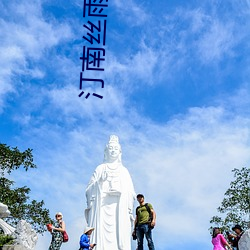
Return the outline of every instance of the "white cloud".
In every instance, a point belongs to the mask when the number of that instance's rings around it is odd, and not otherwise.
[[[129,73],[130,77],[136,79],[140,81],[143,80],[143,84],[147,84],[150,85],[154,83],[154,70],[158,62],[159,58],[159,56],[158,52],[154,51],[154,49],[148,47],[143,43],[140,50],[132,57],[130,61],[127,62],[127,66],[129,70],[128,75]]]
[[[228,56],[232,56],[233,52],[233,48],[235,45],[237,40],[236,39],[232,25],[228,24],[223,24],[218,21],[213,21],[208,29],[200,38],[197,43],[198,49],[198,51],[201,56],[201,60],[205,63],[209,63],[215,60],[215,61],[219,61],[223,58]]]
[[[99,114],[98,113],[107,119],[113,116],[112,115],[117,113],[123,116],[124,112],[124,107],[123,109],[124,99],[123,94],[117,89],[110,85],[106,84],[103,89],[99,85],[101,83],[97,82],[91,86],[87,85],[86,88],[83,84],[84,95],[82,97],[78,97],[81,91],[77,89],[77,87],[73,85],[69,85],[61,89],[54,89],[47,93],[47,94],[51,101],[51,105],[53,105],[57,111],[58,108],[62,112],[69,117],[78,117],[82,119],[85,118],[91,119],[92,121],[96,120],[95,114]],[[92,96],[92,92],[103,96],[103,99]],[[87,93],[91,94],[87,100],[85,97]]]
[[[189,18],[190,18],[191,23],[190,24],[191,29],[192,33],[200,32],[204,27],[211,19],[211,17],[210,16],[205,14],[202,10],[203,9],[197,8],[199,9],[195,9],[192,11],[186,12],[186,16]]]
[[[1,84],[0,93],[2,97],[7,93],[16,89],[20,82],[20,76],[23,75],[28,75],[33,78],[42,78],[44,75],[44,71],[37,66],[34,66],[38,60],[44,55],[45,50],[57,45],[61,41],[67,39],[72,36],[70,28],[67,24],[59,24],[52,20],[49,21],[44,19],[42,15],[42,9],[39,0],[28,4],[27,1],[20,1],[17,3],[10,3],[4,6],[3,7],[3,13],[12,13],[11,18],[4,18],[0,19],[1,29],[1,33],[0,37],[1,41],[0,50],[1,59],[0,68],[0,80]],[[13,76],[18,74],[19,76],[13,82]],[[33,59],[33,64],[29,65],[29,60]],[[0,107],[3,108],[3,103],[1,103]],[[15,22],[17,18],[19,22]]]
[[[112,51],[108,52],[107,68],[106,73],[107,78],[111,80],[110,84],[114,85],[118,89],[125,89],[127,94],[132,92],[136,89],[140,88],[143,86],[151,85],[155,84],[155,74],[154,70],[156,69],[159,58],[159,52],[150,47],[146,45],[143,38],[140,41],[140,45],[137,51],[133,54],[127,55],[121,58],[117,58]]]
[[[197,59],[203,63],[203,64],[212,65],[216,64],[221,61],[235,56],[235,50],[246,34],[243,30],[244,24],[241,28],[239,25],[240,21],[233,18],[228,18],[217,12],[218,10],[211,4],[212,12],[202,4],[199,7],[187,9],[181,8],[177,8],[175,12],[170,15],[166,15],[164,19],[157,23],[159,27],[160,32],[158,32],[161,39],[158,39],[158,47],[160,47],[162,52],[166,51],[168,56],[171,60],[170,67],[174,70],[180,66],[183,68],[189,66],[191,60]],[[154,37],[153,34],[149,37]]]
[[[124,2],[120,0],[115,0],[114,2],[115,8],[116,6],[118,13],[119,11],[119,16],[123,18],[123,21],[129,23],[132,27],[135,26],[139,26],[143,24],[149,18],[149,14],[146,13],[143,7],[143,4],[140,5],[136,3],[132,0],[127,0],[125,5]]]

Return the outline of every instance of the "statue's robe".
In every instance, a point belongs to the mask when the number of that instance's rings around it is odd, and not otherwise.
[[[97,243],[95,250],[131,250],[131,229],[133,222],[133,206],[135,198],[135,193],[131,177],[127,169],[120,163],[117,164],[115,170],[114,167],[110,168],[108,163],[98,166],[92,176],[86,190],[87,208],[85,211],[85,215],[88,226],[95,228],[91,236],[91,243]]]

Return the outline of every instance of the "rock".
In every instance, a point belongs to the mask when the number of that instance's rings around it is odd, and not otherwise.
[[[241,237],[238,243],[239,249],[240,250],[250,250],[250,229],[249,229],[245,231]]]

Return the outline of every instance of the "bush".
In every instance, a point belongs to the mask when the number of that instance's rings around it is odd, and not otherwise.
[[[12,245],[14,242],[14,238],[12,236],[8,235],[0,234],[0,247],[2,247],[4,245]]]

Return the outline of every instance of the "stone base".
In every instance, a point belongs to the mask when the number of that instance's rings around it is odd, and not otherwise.
[[[2,247],[2,250],[26,250],[23,246],[19,245],[6,245]]]

